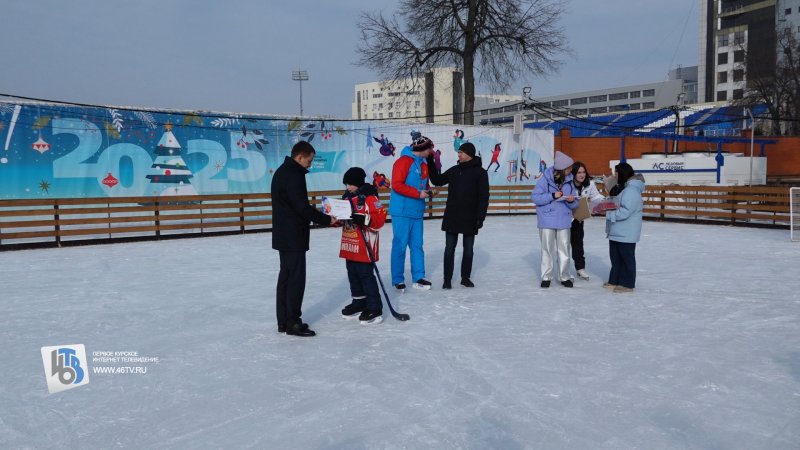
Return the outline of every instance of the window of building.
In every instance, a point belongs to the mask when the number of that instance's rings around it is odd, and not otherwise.
[[[736,31],[734,34],[734,45],[744,44],[745,40],[745,35],[744,31]]]
[[[727,71],[717,72],[717,83],[726,83],[728,78],[728,74]]]
[[[721,47],[728,46],[729,42],[729,37],[727,33],[724,34],[720,35],[719,35],[717,39],[718,46]]]
[[[589,111],[590,114],[605,113],[609,110],[608,109],[607,107],[593,107],[595,108],[590,108]]]
[[[742,69],[738,69],[733,71],[733,81],[736,82],[740,82],[744,80],[744,70]]]
[[[653,97],[655,94],[655,89],[648,89],[642,91],[642,96],[645,97]]]
[[[421,105],[421,101],[417,100],[414,105],[416,107],[420,107]]]
[[[727,91],[718,91],[717,94],[717,101],[726,101],[727,99]]]
[[[630,109],[629,105],[614,105],[609,107],[609,112],[625,111]]]
[[[791,8],[787,8],[786,10],[785,8],[785,15],[790,15],[791,13]]]
[[[735,51],[734,52],[734,62],[743,62],[745,58],[745,54],[744,50],[737,50]]]
[[[642,104],[642,109],[654,109],[655,105],[655,103],[653,102],[645,102],[643,103]]]
[[[641,109],[641,104],[639,103],[633,103],[629,105],[631,110],[637,110]]]
[[[604,102],[607,101],[607,95],[596,95],[598,96],[593,96],[589,97],[589,102],[592,103]]]
[[[383,119],[383,113],[379,113],[379,118],[382,119]]]
[[[717,64],[727,64],[728,62],[728,53],[726,52],[722,53],[719,53],[718,55]]]
[[[570,104],[573,105],[575,105],[586,104],[588,101],[587,97],[582,97],[580,98],[574,98],[570,100]]]
[[[628,99],[628,93],[626,92],[622,93],[618,93],[610,94],[609,96],[609,100],[615,100]]]
[[[380,98],[384,95],[381,93],[377,93],[372,95],[372,98]]]
[[[630,94],[630,98],[640,98],[641,94],[641,91],[632,91],[628,94]]]
[[[378,105],[378,109],[383,109],[384,105],[383,103],[379,103]]]
[[[732,97],[734,100],[743,98],[743,89],[734,89],[732,93]]]
[[[563,107],[568,105],[568,100],[564,99],[565,100],[561,100],[553,101],[552,104],[553,107]]]
[[[577,115],[585,115],[589,112],[588,111],[587,109],[573,109],[572,112],[572,114]]]
[[[388,113],[388,118],[393,118],[393,113],[391,112]]]

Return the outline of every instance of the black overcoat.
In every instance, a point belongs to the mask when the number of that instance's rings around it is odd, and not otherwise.
[[[287,155],[284,162],[274,173],[271,185],[272,211],[272,248],[281,251],[309,251],[310,221],[321,225],[330,225],[331,218],[309,204],[305,176],[309,171]]]
[[[429,162],[429,178],[432,184],[437,186],[448,185],[447,200],[441,230],[448,232],[472,235],[477,234],[485,219],[489,202],[489,185],[487,172],[482,167],[481,158],[477,156],[469,161],[458,164],[441,173],[436,170],[432,158]]]

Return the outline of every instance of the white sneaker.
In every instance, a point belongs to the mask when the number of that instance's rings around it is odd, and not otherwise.
[[[587,273],[585,269],[584,269],[577,270],[577,276],[584,280],[589,280],[590,278],[589,274]]]

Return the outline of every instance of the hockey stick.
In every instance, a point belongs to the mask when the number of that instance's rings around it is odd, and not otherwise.
[[[354,225],[358,230],[366,247],[369,258],[375,272],[389,309],[394,318],[400,321],[406,321],[410,319],[410,315],[403,313],[399,313],[393,308],[386,290],[383,283],[371,248],[366,239],[363,229],[359,225],[355,224]]]

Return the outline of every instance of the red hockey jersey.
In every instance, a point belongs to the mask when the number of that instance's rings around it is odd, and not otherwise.
[[[360,262],[371,262],[369,255],[364,244],[364,239],[359,231],[356,227],[360,227],[364,230],[364,235],[372,250],[372,254],[377,262],[379,258],[379,234],[378,230],[383,226],[386,220],[387,213],[386,209],[382,206],[380,199],[374,195],[366,195],[362,205],[359,205],[359,199],[357,196],[350,199],[352,205],[353,213],[364,214],[368,215],[369,219],[368,224],[363,227],[347,222],[342,229],[342,235],[340,249],[340,257],[348,260]]]

